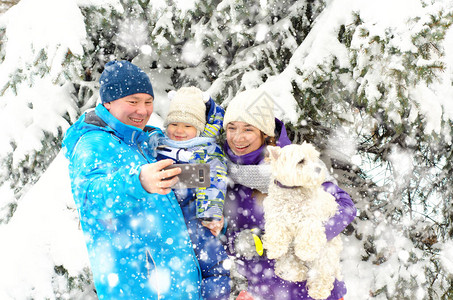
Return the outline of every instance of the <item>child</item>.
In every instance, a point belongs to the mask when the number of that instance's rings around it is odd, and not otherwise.
[[[228,257],[222,243],[216,237],[223,227],[223,208],[226,189],[226,163],[223,150],[214,142],[222,127],[224,111],[220,106],[216,105],[212,99],[196,87],[184,87],[175,92],[170,93],[171,100],[168,114],[164,124],[167,136],[160,140],[158,150],[158,159],[165,158],[172,158],[178,163],[206,163],[210,165],[211,186],[207,188],[187,189],[173,189],[180,204],[192,240],[202,273],[202,295],[204,299],[228,299],[230,291],[229,269],[227,265]]]

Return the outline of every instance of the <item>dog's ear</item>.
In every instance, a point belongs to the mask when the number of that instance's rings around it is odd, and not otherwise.
[[[271,160],[272,161],[273,161],[277,160],[280,154],[280,152],[281,148],[277,146],[267,146],[267,151],[269,152],[269,156]]]
[[[319,151],[311,144],[305,141],[302,143],[302,147],[305,154],[310,160],[315,161],[319,159],[320,155]]]

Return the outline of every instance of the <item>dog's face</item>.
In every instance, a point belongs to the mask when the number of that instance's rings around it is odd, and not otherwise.
[[[292,144],[282,148],[278,147],[268,146],[267,149],[269,153],[274,179],[278,180],[282,184],[288,186],[302,186],[308,188],[312,188],[321,185],[325,179],[325,169],[320,162],[319,153],[312,145],[304,142],[302,145]]]

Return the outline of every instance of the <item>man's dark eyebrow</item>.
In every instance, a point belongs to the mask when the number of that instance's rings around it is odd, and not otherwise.
[[[140,99],[140,97],[135,95],[132,95],[132,98],[138,100]],[[145,101],[151,100],[155,100],[154,99],[150,94],[150,97],[145,99]]]

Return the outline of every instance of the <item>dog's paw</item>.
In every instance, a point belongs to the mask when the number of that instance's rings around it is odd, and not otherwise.
[[[308,293],[311,298],[319,300],[323,299],[327,299],[330,295],[331,293],[331,289],[327,288],[315,287],[308,288]]]
[[[286,281],[293,282],[300,282],[306,280],[306,274],[301,272],[297,269],[283,270],[275,268],[275,274]]]
[[[287,281],[298,282],[307,280],[307,275],[308,269],[302,262],[295,257],[291,255],[286,255],[280,259],[276,260],[275,265],[275,274],[279,277]]]
[[[326,277],[321,277],[310,278],[307,282],[308,293],[311,298],[316,299],[325,299],[329,297],[334,286],[333,284],[334,282],[334,277],[330,278],[330,276]]]

